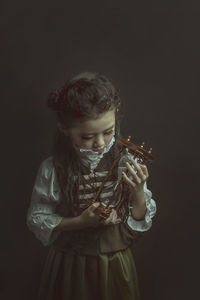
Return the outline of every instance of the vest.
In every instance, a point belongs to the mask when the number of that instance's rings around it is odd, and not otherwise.
[[[122,222],[115,225],[104,225],[100,224],[99,227],[92,227],[79,230],[68,231],[64,231],[60,233],[58,237],[54,242],[52,246],[59,251],[68,253],[72,254],[87,255],[94,255],[117,252],[117,251],[124,250],[132,245],[133,241],[135,241],[141,234],[133,230],[128,226],[126,222]],[[99,164],[95,170],[95,172],[100,172],[111,169],[112,162],[109,158],[109,152],[104,155]],[[65,217],[70,216],[63,212],[67,212],[66,204],[61,203],[57,210],[59,214]],[[87,167],[83,166],[83,175],[88,175],[90,171]],[[107,180],[116,180],[113,174],[111,179]]]

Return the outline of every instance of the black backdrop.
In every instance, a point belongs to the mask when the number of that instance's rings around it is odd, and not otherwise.
[[[1,173],[2,177],[1,210],[2,229],[1,238],[1,299],[35,299],[45,258],[48,250],[26,228],[26,216],[35,175],[41,161],[51,154],[51,147],[55,124],[55,119],[45,107],[47,93],[61,84],[70,76],[84,70],[99,71],[112,78],[118,88],[126,106],[126,115],[122,124],[122,132],[124,136],[132,135],[133,142],[139,143],[144,140],[148,147],[152,146],[156,161],[149,166],[150,177],[148,183],[159,208],[151,230],[133,248],[139,276],[142,300],[169,300],[194,298],[198,290],[198,262],[197,235],[199,212],[198,173],[199,132],[198,87],[200,42],[199,37],[199,1],[144,1],[123,1],[116,0],[86,1],[7,1],[1,1],[1,104],[2,126],[1,144],[2,156]]]

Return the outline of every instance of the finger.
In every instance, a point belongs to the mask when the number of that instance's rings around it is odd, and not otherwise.
[[[117,217],[116,211],[113,209],[112,210],[111,218],[110,222],[113,223],[114,223]]]
[[[115,209],[112,209],[112,216],[116,218],[117,217],[117,213]]]
[[[114,210],[113,217],[113,222],[114,222],[118,221],[116,222],[121,221],[121,217],[120,219],[119,217],[116,210]]]
[[[109,216],[105,221],[107,224],[110,223],[113,217],[113,211],[112,211]]]
[[[132,159],[131,158],[132,165],[134,165],[135,170],[136,168],[136,173],[139,178],[140,178],[141,182],[144,182],[148,177],[148,171],[146,165],[137,162]],[[139,184],[139,181],[137,181],[138,182]],[[137,180],[137,178],[135,179]]]
[[[112,220],[113,223],[116,224],[120,222],[121,222],[121,218],[118,216],[116,210]]]
[[[132,187],[134,187],[135,188],[137,184],[132,180],[130,179],[129,178],[123,171],[123,178],[127,183],[128,184]]]
[[[116,210],[113,215],[112,221],[111,219],[112,224],[116,224],[121,222],[121,218],[119,217],[118,216]]]
[[[140,166],[143,171],[143,172],[148,179],[149,176],[148,169],[146,165],[142,164]]]
[[[104,219],[104,224],[107,225],[112,224],[116,224],[121,222],[121,221],[120,217],[119,219],[117,213],[115,209],[112,209],[112,210],[109,216],[105,221]]]
[[[88,208],[90,212],[94,212],[95,210],[100,204],[99,202],[96,202],[94,203]]]
[[[126,162],[126,165],[129,172],[133,177],[135,183],[136,182],[138,184],[140,184],[141,183],[141,179],[133,168],[133,166],[132,168],[128,162]]]
[[[145,176],[143,175],[145,175],[143,171],[142,164],[137,163],[135,160],[131,159],[132,166],[133,164],[136,170],[137,176],[143,180]]]
[[[121,219],[119,218],[117,219],[116,219],[114,224],[118,224],[121,223]]]
[[[109,224],[111,222],[113,215],[113,210],[112,210],[109,216],[105,221],[105,224]]]

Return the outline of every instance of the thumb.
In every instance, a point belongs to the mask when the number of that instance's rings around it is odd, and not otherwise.
[[[93,203],[90,207],[90,211],[94,212],[93,211],[101,204],[98,202]]]

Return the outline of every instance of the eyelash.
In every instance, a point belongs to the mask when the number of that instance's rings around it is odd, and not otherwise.
[[[113,130],[110,131],[105,133],[105,135],[109,135],[113,133]],[[92,137],[83,137],[81,138],[87,140],[92,139]]]

